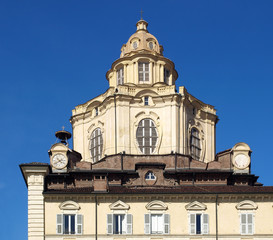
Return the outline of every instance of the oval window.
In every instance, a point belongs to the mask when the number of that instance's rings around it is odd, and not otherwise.
[[[158,136],[157,130],[155,125],[152,119],[144,119],[139,122],[137,130],[136,135],[137,140],[140,151],[144,154],[152,154],[154,151],[156,147]]]
[[[94,163],[100,160],[102,155],[103,141],[101,130],[100,128],[96,128],[92,133],[91,136],[90,143],[90,147],[91,155]]]

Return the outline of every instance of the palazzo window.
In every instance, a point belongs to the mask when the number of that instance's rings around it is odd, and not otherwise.
[[[149,82],[149,63],[145,62],[139,62],[138,65],[139,81],[140,82]]]
[[[132,234],[132,215],[130,214],[107,214],[107,233],[110,234]]]
[[[170,72],[168,69],[164,68],[164,83],[169,84]]]
[[[117,85],[122,85],[124,82],[124,68],[123,67],[117,70]]]
[[[209,230],[209,221],[208,214],[194,213],[193,215],[193,213],[189,215],[190,221],[189,226],[190,234],[208,234]]]
[[[145,214],[144,218],[145,226],[145,234],[169,234],[170,223],[170,219],[169,214]]]
[[[250,235],[254,234],[255,228],[255,209],[256,211],[258,207],[256,203],[252,201],[248,200],[245,200],[240,202],[236,205],[236,209],[239,210],[240,222],[240,233],[243,235]]]
[[[139,122],[137,130],[136,135],[137,140],[140,151],[144,154],[152,154],[154,151],[155,150],[158,137],[158,135],[156,127],[152,119],[144,119]]]
[[[201,146],[199,132],[196,128],[192,128],[191,132],[190,141],[190,146],[191,156],[196,160],[200,160],[201,152]]]
[[[249,234],[250,235],[254,233],[254,223],[253,219],[254,221],[253,214],[251,213],[241,213],[240,216],[240,230],[241,234],[247,234],[245,235]]]
[[[83,216],[79,214],[57,214],[57,234],[82,234],[83,222]]]
[[[94,163],[100,160],[102,155],[103,142],[101,130],[100,128],[96,128],[92,133],[91,135],[90,144],[91,155]]]

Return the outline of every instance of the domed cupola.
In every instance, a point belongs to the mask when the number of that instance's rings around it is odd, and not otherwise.
[[[136,23],[137,28],[136,32],[130,37],[127,43],[123,45],[121,49],[121,53],[120,57],[124,57],[129,56],[138,52],[146,53],[144,52],[155,54],[163,55],[163,47],[159,44],[157,39],[151,34],[147,31],[148,24],[145,20],[141,20]]]
[[[109,82],[110,87],[126,86],[149,87],[157,85],[158,86],[170,86],[175,85],[175,82],[178,76],[173,62],[163,56],[163,48],[155,37],[147,31],[148,23],[142,19],[137,22],[136,27],[137,27],[136,31],[129,39],[127,43],[122,46],[120,58],[113,62],[110,70],[106,73],[106,77]]]

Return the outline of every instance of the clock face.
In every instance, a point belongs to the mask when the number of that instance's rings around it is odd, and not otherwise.
[[[65,167],[67,163],[67,157],[66,159],[65,155],[58,153],[54,155],[52,159],[52,164],[55,168],[60,169],[61,169]]]
[[[237,168],[242,169],[243,169],[247,167],[248,167],[249,163],[249,158],[244,154],[239,154],[235,156],[234,160],[234,164]]]

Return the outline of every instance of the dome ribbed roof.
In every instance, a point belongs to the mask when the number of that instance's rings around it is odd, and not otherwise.
[[[149,33],[147,29],[148,24],[145,20],[141,20],[136,23],[137,28],[136,32],[130,37],[127,43],[123,45],[121,49],[121,53],[120,57],[129,56],[139,52],[147,52],[147,53],[163,55],[162,53],[164,48],[160,45],[159,45],[158,41],[153,35]]]

